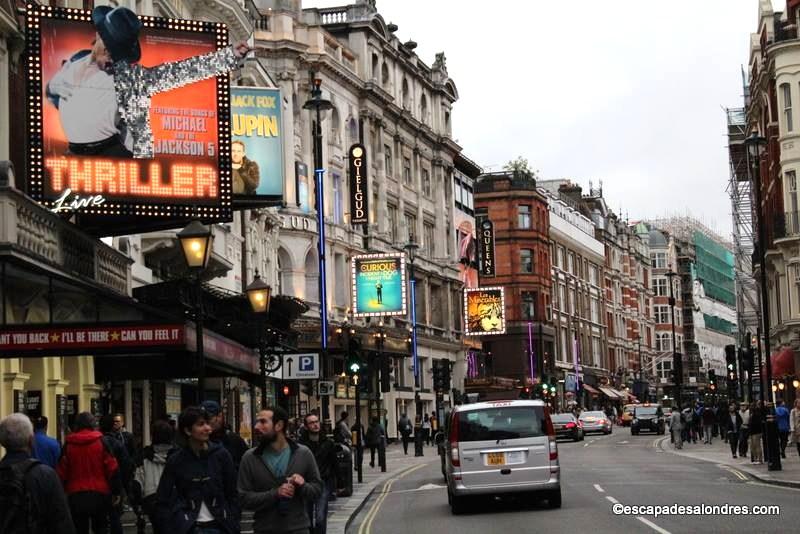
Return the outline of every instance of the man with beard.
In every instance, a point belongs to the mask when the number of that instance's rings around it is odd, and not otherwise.
[[[304,421],[305,432],[303,438],[299,441],[313,452],[322,482],[322,491],[316,502],[309,502],[310,515],[313,519],[312,532],[316,534],[325,534],[327,525],[328,500],[331,492],[335,490],[336,456],[335,443],[320,431],[320,419],[317,413],[311,412],[305,416]]]
[[[287,438],[286,433],[289,417],[284,408],[272,407],[260,411],[256,419],[255,430],[260,435],[258,447],[250,450],[243,456],[239,471],[238,488],[243,508],[255,511],[253,529],[256,534],[307,533],[311,526],[307,510],[308,503],[318,499],[322,491],[322,483],[313,453],[306,447]]]

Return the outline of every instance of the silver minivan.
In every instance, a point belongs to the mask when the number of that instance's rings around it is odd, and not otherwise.
[[[561,504],[560,471],[555,431],[549,413],[549,409],[542,400],[507,400],[476,403],[456,407],[450,414],[446,443],[446,472],[448,501],[454,514],[462,513],[468,506],[467,500],[472,496],[508,493],[535,492],[537,497],[546,499],[551,508],[559,508]]]

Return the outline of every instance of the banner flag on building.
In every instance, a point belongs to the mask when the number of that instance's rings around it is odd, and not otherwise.
[[[367,158],[364,146],[360,144],[355,144],[350,147],[348,154],[349,158],[350,188],[350,224],[367,224],[369,220],[368,195],[367,164]]]
[[[308,165],[302,162],[296,161],[295,166],[296,194],[296,202],[301,211],[306,214],[310,213],[312,205],[314,205],[314,186],[313,179],[309,177],[308,169]]]
[[[493,223],[489,220],[482,220],[479,229],[478,247],[479,255],[479,276],[484,277],[495,277],[495,236]]]
[[[281,95],[279,88],[231,87],[231,150],[233,199],[236,205],[278,206],[283,202],[284,190],[284,174],[282,136]]]
[[[464,315],[466,324],[465,329],[465,335],[472,335],[476,336],[487,335],[504,334],[506,330],[505,319],[505,310],[504,289],[500,287],[485,287],[485,288],[464,289]]]
[[[373,254],[354,256],[351,261],[352,273],[352,308],[354,317],[401,315],[407,315],[406,266],[405,254],[401,253],[393,254]]]

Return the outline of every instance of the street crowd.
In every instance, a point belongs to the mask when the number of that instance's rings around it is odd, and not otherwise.
[[[300,419],[291,419],[285,409],[276,406],[260,410],[253,425],[254,447],[249,448],[245,440],[226,426],[218,402],[206,401],[197,406],[185,408],[176,421],[158,420],[151,426],[152,444],[139,449],[133,435],[125,430],[122,415],[103,415],[98,422],[91,412],[79,413],[63,445],[47,435],[47,418],[14,413],[0,421],[0,443],[7,451],[0,463],[0,533],[5,534],[122,534],[122,515],[127,509],[136,512],[138,526],[144,528],[144,516],[150,520],[153,534],[239,534],[242,510],[252,510],[255,533],[325,534],[327,527],[328,502],[340,493],[341,463],[336,455],[355,449],[356,463],[361,463],[365,447],[370,449],[370,466],[375,469],[376,457],[386,442],[386,432],[376,416],[365,429],[357,423],[350,428],[347,413],[343,411],[330,439],[322,430],[319,414],[313,410]],[[423,455],[422,444],[431,444],[438,423],[433,415],[418,416],[413,424],[404,413],[397,424],[405,455],[413,432],[416,456]]]
[[[713,405],[697,401],[694,406],[675,407],[668,421],[671,432],[671,441],[677,449],[682,449],[684,444],[696,444],[701,438],[704,444],[711,444],[714,438],[719,437],[729,444],[732,457],[747,458],[749,450],[750,463],[761,464],[765,461],[765,424],[767,409],[762,401],[745,404],[736,403]],[[786,448],[790,443],[795,445],[800,457],[800,399],[796,399],[790,412],[781,399],[777,401],[774,414],[778,429],[781,457],[786,459]]]

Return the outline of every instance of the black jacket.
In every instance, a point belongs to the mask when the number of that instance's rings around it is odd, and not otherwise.
[[[731,419],[730,412],[726,412],[724,420],[725,424],[726,432],[738,434],[741,428],[743,420],[737,410],[735,413],[735,423]]]
[[[324,481],[330,481],[335,477],[337,462],[335,444],[332,440],[327,438],[324,434],[320,433],[318,441],[310,440],[306,432],[304,438],[298,442],[309,448],[314,455],[321,479]]]
[[[172,534],[186,534],[192,530],[203,501],[220,526],[221,530],[228,534],[238,534],[240,530],[240,519],[241,511],[236,487],[237,475],[230,455],[223,446],[210,441],[207,451],[198,456],[188,447],[181,448],[170,455],[159,483],[156,495],[156,519],[162,531]]]
[[[135,467],[134,459],[130,454],[124,442],[120,440],[117,433],[106,433],[103,437],[103,441],[114,456],[118,463],[121,482],[126,491],[130,488],[130,484],[133,478]]]
[[[32,509],[36,516],[35,534],[75,534],[75,530],[71,515],[62,484],[54,470],[48,466],[41,463],[30,468],[25,479],[27,489],[33,501]],[[9,452],[0,462],[0,466],[9,466],[24,461],[31,457],[27,452],[19,451]]]
[[[228,429],[221,429],[220,431],[216,432],[211,435],[211,441],[215,442],[223,446],[228,452],[230,454],[234,464],[234,468],[238,471],[239,464],[241,463],[241,459],[244,454],[249,448],[247,444],[239,435]]]
[[[755,410],[751,410],[749,429],[750,434],[761,434],[763,431],[763,423],[764,413],[761,408],[756,408]]]

